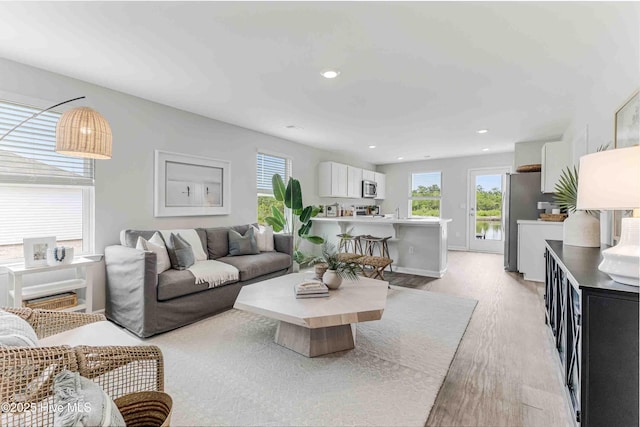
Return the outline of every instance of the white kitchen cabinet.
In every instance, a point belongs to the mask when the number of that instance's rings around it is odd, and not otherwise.
[[[524,279],[539,282],[544,282],[545,278],[545,240],[563,240],[563,222],[551,222],[531,220],[518,220],[518,246],[517,263],[518,271],[523,274]]]
[[[559,181],[562,174],[562,170],[570,164],[570,144],[561,141],[557,142],[552,142],[544,144],[541,151],[541,193],[553,193],[555,190],[555,186]]]
[[[363,178],[362,169],[350,166],[348,166],[347,177],[347,197],[352,198],[361,198],[362,194],[362,182]]]
[[[319,197],[348,197],[348,167],[347,165],[334,162],[321,162],[319,165]]]
[[[362,179],[365,180],[371,181],[375,181],[375,173],[374,171],[366,170],[363,169],[362,173],[363,173]]]
[[[385,199],[386,187],[386,175],[381,173],[375,172],[375,179],[374,179],[377,185],[377,194],[375,198],[377,200],[381,200]]]

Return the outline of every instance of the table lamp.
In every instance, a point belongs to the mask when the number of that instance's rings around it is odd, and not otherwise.
[[[576,209],[607,210],[628,210],[633,209],[633,218],[622,218],[621,234],[619,243],[615,246],[602,251],[603,260],[599,266],[599,270],[609,275],[614,281],[628,285],[639,286],[640,266],[640,145],[626,148],[604,151],[586,155],[580,158],[577,201]]]

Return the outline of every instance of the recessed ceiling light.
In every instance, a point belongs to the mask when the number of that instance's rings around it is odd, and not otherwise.
[[[286,128],[289,129],[294,129],[297,127],[294,125],[287,125]]]
[[[369,145],[368,147],[371,149],[375,149],[376,147],[376,145]]]
[[[401,156],[400,156],[396,158],[398,159],[396,160],[401,160],[405,158]]]
[[[324,77],[328,79],[332,79],[337,77],[340,75],[340,71],[336,70],[326,70],[321,73],[321,75]]]
[[[432,156],[430,155],[425,155],[424,158],[429,158]]]
[[[482,129],[475,131],[479,134],[484,134],[488,132],[488,129]]]
[[[489,148],[483,148],[482,151],[484,152],[489,151]]]

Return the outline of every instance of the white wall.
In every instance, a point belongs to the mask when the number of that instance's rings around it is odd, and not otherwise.
[[[381,213],[392,213],[399,206],[401,217],[406,217],[408,213],[408,197],[410,193],[410,177],[412,173],[442,171],[442,188],[441,217],[453,219],[449,226],[449,248],[458,249],[463,249],[467,247],[467,233],[468,223],[467,209],[468,169],[495,167],[511,167],[513,163],[513,152],[476,156],[428,160],[378,166],[377,170],[386,174],[386,198],[381,206]]]
[[[262,149],[291,156],[293,163],[293,175],[301,181],[305,204],[326,203],[317,197],[317,163],[328,160],[338,161],[373,170],[373,165],[336,153],[327,152],[159,104],[81,81],[0,58],[0,91],[42,101],[44,107],[77,96],[86,95],[85,104],[99,111],[110,123],[113,134],[113,159],[96,161],[95,200],[95,251],[102,254],[105,246],[118,243],[120,230],[126,228],[155,229],[230,225],[254,222],[257,216],[256,197],[256,151]],[[162,218],[153,218],[153,165],[155,149],[227,160],[231,161],[231,215],[225,216]],[[93,306],[100,310],[104,305],[104,282],[97,281]],[[5,294],[5,280],[0,280],[0,296]]]

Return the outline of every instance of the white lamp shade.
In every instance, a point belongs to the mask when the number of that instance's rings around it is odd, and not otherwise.
[[[580,158],[580,164],[578,181],[577,210],[623,210],[640,208],[640,146],[631,147],[604,151],[587,155]]]
[[[56,152],[70,156],[100,159],[110,159],[112,154],[112,134],[109,124],[105,118],[96,111],[87,107],[80,107],[66,111],[61,117],[56,127]]]

